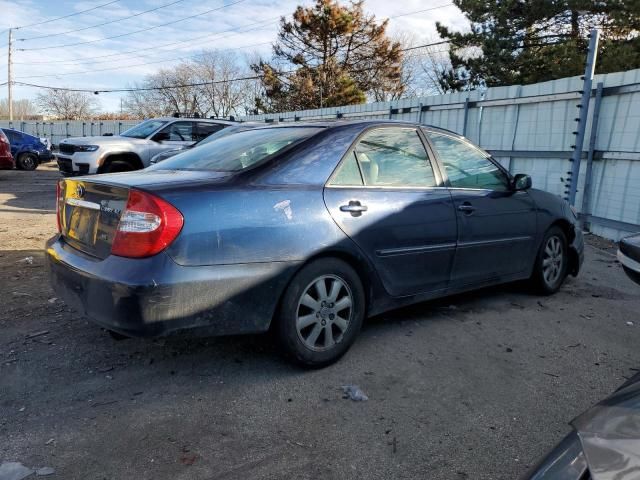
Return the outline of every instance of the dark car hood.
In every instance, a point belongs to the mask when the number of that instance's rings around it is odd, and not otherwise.
[[[634,377],[633,382],[619,390],[584,413],[571,422],[578,434],[586,457],[593,480],[634,480],[640,478],[640,374]]]
[[[104,174],[97,176],[85,177],[78,180],[94,181],[101,183],[106,183],[131,187],[149,188],[155,190],[160,190],[164,187],[171,188],[185,184],[193,185],[199,183],[206,183],[211,184],[218,183],[222,183],[232,177],[233,172],[225,172],[194,170],[174,170],[154,169],[152,170],[141,170],[130,172],[108,174]]]

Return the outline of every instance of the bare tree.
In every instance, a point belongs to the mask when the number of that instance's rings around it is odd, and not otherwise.
[[[210,113],[217,117],[225,117],[237,113],[242,106],[252,101],[250,80],[237,80],[249,76],[247,70],[242,68],[236,55],[226,52],[213,50],[204,52],[194,61],[193,68],[198,82],[205,84],[199,87],[199,91],[203,103],[210,108]]]
[[[85,92],[52,89],[42,93],[37,94],[36,101],[43,113],[56,119],[62,119],[75,120],[90,117],[99,107],[99,103],[92,95]]]
[[[211,50],[202,52],[195,60],[182,63],[173,68],[163,69],[154,74],[147,76],[143,83],[134,85],[144,90],[131,91],[123,105],[129,114],[142,118],[147,118],[155,116],[171,115],[177,113],[181,115],[218,116],[228,116],[243,110],[243,106],[252,101],[249,82],[236,80],[249,75],[242,66],[235,54]]]
[[[31,100],[26,99],[13,100],[13,115],[15,119],[22,120],[32,119],[37,118],[39,113],[37,108]],[[8,99],[0,99],[0,119],[8,119]]]

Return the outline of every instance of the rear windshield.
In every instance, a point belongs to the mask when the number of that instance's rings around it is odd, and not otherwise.
[[[323,129],[316,127],[280,127],[276,128],[261,128],[244,131],[218,139],[214,141],[179,154],[149,168],[149,170],[201,170],[224,171],[238,171],[246,169],[292,144],[312,136]]]
[[[152,133],[162,126],[167,123],[167,121],[159,120],[147,120],[125,131],[120,134],[122,136],[143,139],[147,137]]]

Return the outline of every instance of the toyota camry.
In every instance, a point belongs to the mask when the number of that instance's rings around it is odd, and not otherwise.
[[[274,331],[285,354],[305,366],[324,366],[336,360],[352,345],[365,318],[402,306],[473,289],[526,279],[544,295],[557,292],[568,274],[577,275],[583,259],[583,239],[574,210],[560,197],[531,188],[531,178],[525,174],[512,175],[488,154],[460,136],[444,129],[391,121],[364,120],[267,126],[246,130],[183,153],[142,171],[61,180],[58,186],[57,215],[59,233],[47,243],[47,255],[52,285],[66,302],[103,327],[120,335],[154,337],[188,330],[209,336]]]

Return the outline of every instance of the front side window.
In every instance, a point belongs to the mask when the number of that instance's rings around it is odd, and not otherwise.
[[[153,133],[162,126],[166,124],[168,121],[160,120],[147,120],[131,128],[120,134],[122,136],[133,138],[137,138],[141,139],[146,138]]]
[[[166,134],[169,136],[165,139],[168,141],[185,141],[190,142],[195,140],[194,135],[192,122],[174,122],[163,129],[160,133]]]
[[[355,155],[366,186],[418,187],[432,187],[437,185],[432,167],[424,147],[415,129],[407,128],[381,128],[367,132],[358,142],[355,147]]]
[[[148,168],[148,170],[199,170],[222,171],[238,171],[246,169],[252,166],[292,144],[303,140],[321,131],[322,127],[276,127],[274,128],[258,128],[244,131],[223,137],[211,142],[186,151]]]
[[[492,162],[485,153],[463,140],[458,139],[448,135],[432,132],[427,132],[436,149],[447,174],[451,187],[458,188],[486,189],[503,191],[508,189],[509,181],[505,173]]]

